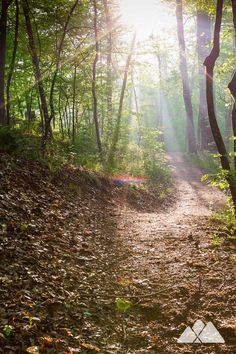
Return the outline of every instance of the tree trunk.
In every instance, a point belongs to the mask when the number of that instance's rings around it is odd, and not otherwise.
[[[161,127],[159,128],[163,129],[163,112],[162,95],[162,63],[160,53],[157,53],[158,68],[159,74],[159,116],[160,114],[158,128]]]
[[[231,104],[230,107],[227,107],[225,115],[225,137],[226,147],[229,151],[231,147],[231,138],[233,134],[232,131],[232,110],[233,104]]]
[[[106,21],[107,33],[108,31],[107,38],[107,131],[107,138],[111,137],[112,133],[113,122],[112,121],[113,110],[112,99],[113,94],[112,79],[112,52],[113,48],[112,29],[112,21],[110,12],[107,0],[102,0],[104,1],[104,5]]]
[[[63,47],[64,42],[68,27],[70,20],[71,17],[79,1],[80,0],[76,0],[72,6],[70,10],[64,25],[61,39],[60,40],[59,45],[56,51],[56,66],[55,70],[53,74],[50,92],[49,105],[50,103],[50,121],[55,119],[54,100],[54,93],[56,81],[59,69],[60,69],[60,62],[61,54]]]
[[[234,102],[233,101],[232,120],[233,133],[234,139],[235,139],[236,139],[236,70],[231,81],[228,86],[229,89],[233,98]],[[233,19],[235,33],[234,37],[236,41],[236,0],[232,0]],[[236,140],[235,140],[234,141],[234,168],[236,171]]]
[[[180,71],[182,80],[183,88],[183,95],[184,101],[187,120],[187,128],[186,132],[187,138],[187,146],[188,152],[193,153],[197,153],[195,134],[194,128],[193,113],[191,94],[188,73],[187,68],[187,64],[185,46],[184,30],[183,21],[183,13],[182,0],[176,0],[176,7],[177,29],[179,45],[180,65]]]
[[[208,112],[209,120],[212,131],[213,136],[220,156],[221,164],[223,169],[229,172],[228,176],[226,177],[228,181],[233,203],[234,207],[234,211],[236,211],[236,186],[235,179],[231,176],[230,171],[231,173],[230,162],[227,153],[223,138],[218,125],[215,109],[214,100],[214,70],[215,64],[220,53],[220,36],[222,19],[223,5],[223,0],[217,0],[217,5],[216,18],[214,32],[214,36],[213,47],[210,54],[206,59],[204,63],[206,70],[206,88],[207,100]]]
[[[98,115],[98,111],[97,92],[96,87],[97,71],[97,67],[99,48],[98,28],[97,21],[98,14],[97,5],[97,1],[93,0],[94,12],[94,25],[95,45],[95,57],[93,63],[92,76],[93,74],[92,82],[92,86],[93,106],[93,117],[95,126],[96,138],[97,146],[101,161],[103,158],[103,153],[101,141],[100,136],[99,122]]]
[[[211,20],[208,14],[201,10],[197,10],[197,50],[198,54],[199,76],[199,137],[200,149],[205,150],[209,149],[209,144],[212,143],[213,139],[208,119],[207,103],[206,98],[206,91],[205,72],[204,68],[203,63],[205,59],[209,53],[208,46],[211,40]]]
[[[31,55],[34,71],[36,81],[38,89],[40,100],[43,117],[44,123],[44,132],[42,142],[42,148],[44,149],[46,145],[48,139],[51,133],[50,118],[48,113],[48,109],[47,105],[46,96],[42,80],[42,77],[39,62],[39,58],[37,52],[31,21],[29,13],[30,13],[29,5],[27,0],[23,0],[22,5],[25,19],[26,31],[28,36],[28,40],[31,53]]]
[[[7,123],[9,126],[10,122],[10,88],[13,75],[15,66],[16,55],[17,51],[18,42],[19,22],[19,5],[18,0],[15,0],[15,25],[14,45],[13,47],[12,58],[10,65],[9,71],[6,88],[6,94],[7,102],[6,107],[7,107],[6,111],[7,119]]]
[[[75,130],[76,112],[76,82],[77,70],[76,63],[74,67],[73,84],[73,99],[72,116],[72,142],[74,145],[75,141],[75,136],[76,132]]]
[[[129,69],[134,49],[136,37],[136,33],[132,40],[130,51],[129,55],[128,55],[124,72],[123,82],[120,96],[118,113],[117,118],[116,125],[113,137],[113,140],[109,155],[108,161],[108,165],[112,167],[114,163],[114,159],[116,151],[117,144],[119,139],[120,132],[121,118],[122,120],[123,105],[125,93],[127,82]]]
[[[64,129],[62,116],[61,107],[61,98],[62,94],[61,85],[61,79],[60,81],[59,93],[58,106],[59,116],[60,122],[60,126],[61,130],[62,140],[64,140]]]
[[[162,89],[163,85],[162,78],[162,59],[160,53],[157,53],[158,66],[159,72],[159,117],[160,115],[159,120],[158,129],[159,127],[161,131],[160,138],[159,136],[160,141],[164,143],[164,133],[163,110],[163,100],[162,96],[163,94]]]
[[[6,50],[6,46],[7,24],[7,20],[8,8],[9,4],[8,0],[2,0],[1,3],[1,8],[0,29],[0,125],[6,125],[7,123],[6,107],[5,102],[5,66]]]
[[[135,111],[138,125],[138,137],[137,141],[138,145],[140,145],[141,139],[141,121],[139,105],[139,98],[137,94],[136,87],[134,79],[133,71],[132,69],[131,78],[132,84],[134,96]],[[131,106],[131,116],[132,114],[132,104]]]

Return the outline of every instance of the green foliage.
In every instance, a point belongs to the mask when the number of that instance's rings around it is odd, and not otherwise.
[[[204,173],[216,174],[220,171],[220,167],[219,163],[216,158],[218,156],[216,156],[205,151],[206,152],[200,152],[197,154],[185,154],[184,156],[186,161],[190,163],[193,166],[199,169]]]
[[[221,241],[222,241],[220,237],[218,236],[220,235],[214,234],[212,237],[212,244],[217,247],[221,245]]]
[[[201,179],[202,181],[212,185],[212,186],[216,186],[223,190],[227,192],[229,188],[229,178],[234,179],[235,179],[235,174],[231,172],[222,169],[216,174],[209,174],[203,175]]]
[[[3,334],[7,337],[9,337],[12,333],[14,329],[15,328],[11,325],[6,324],[3,329]]]
[[[0,150],[4,152],[10,153],[15,151],[19,145],[20,144],[21,136],[19,131],[15,129],[13,129],[7,126],[3,126],[1,127],[0,128]]]
[[[215,214],[212,219],[220,224],[220,228],[219,233],[223,234],[225,236],[223,237],[233,241],[235,241],[236,239],[236,221],[235,214],[233,206],[229,204],[226,210],[224,210],[220,212],[215,213]]]
[[[149,182],[152,185],[158,185],[158,186],[171,184],[171,171],[167,164],[166,156],[164,150],[162,139],[162,134],[160,131],[153,129],[144,129],[142,132],[141,144],[143,152],[143,158],[145,175],[148,176]]]
[[[132,304],[132,302],[125,298],[118,298],[115,303],[117,308],[120,312],[125,313],[131,308]]]
[[[40,138],[32,135],[26,134],[19,128],[14,128],[6,126],[2,126],[0,129],[0,151],[15,154],[23,158],[35,159],[35,160],[39,159],[40,155]]]
[[[161,140],[162,135],[160,131],[156,129],[148,128],[142,128],[140,132],[140,139],[139,143],[131,142],[126,146],[119,148],[118,153],[118,157],[117,162],[118,166],[115,172],[121,173],[125,173],[130,175],[147,177],[149,186],[153,188],[155,185],[159,188],[162,186],[166,187],[170,186],[172,181],[170,168],[168,165],[165,152],[164,151],[163,143]]]
[[[217,186],[227,194],[227,209],[215,214],[214,219],[220,222],[222,227],[221,226],[221,231],[223,231],[227,238],[236,239],[236,220],[234,207],[232,203],[232,199],[229,190],[229,180],[236,181],[236,171],[226,171],[221,169],[219,173],[212,175],[205,175],[202,177],[202,181],[205,181],[213,186]],[[217,243],[217,237],[215,237],[214,242]]]

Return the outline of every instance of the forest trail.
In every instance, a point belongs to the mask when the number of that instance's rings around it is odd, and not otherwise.
[[[121,211],[119,221],[119,228],[116,238],[116,264],[119,265],[120,283],[125,285],[128,291],[140,294],[138,307],[136,316],[130,316],[127,325],[127,349],[132,346],[137,347],[137,351],[127,351],[127,353],[194,353],[190,346],[177,345],[176,341],[187,325],[192,325],[196,320],[200,319],[206,322],[211,320],[220,329],[227,342],[232,335],[231,323],[234,324],[233,311],[234,298],[232,265],[233,259],[227,247],[218,249],[212,245],[212,236],[215,232],[209,224],[209,217],[212,213],[212,208],[218,208],[225,203],[225,196],[218,189],[205,185],[200,181],[202,174],[200,170],[189,165],[184,160],[179,154],[172,154],[169,161],[174,168],[174,174],[176,182],[176,203],[162,212],[154,213],[141,213],[126,207]],[[218,353],[219,347],[213,345],[207,348],[200,347],[195,353]],[[233,347],[221,346],[221,353],[231,353]]]
[[[235,263],[233,244],[224,240],[218,248],[212,244],[212,236],[219,230],[219,225],[211,223],[210,218],[213,206],[219,208],[225,197],[221,192],[200,182],[201,172],[187,164],[179,155],[170,155],[170,163],[174,166],[175,186],[173,193],[174,201],[169,206],[167,201],[154,212],[147,212],[151,207],[146,201],[148,195],[138,194],[138,204],[131,203],[126,189],[117,188],[106,179],[97,180],[85,171],[77,168],[69,167],[54,175],[39,163],[17,160],[4,155],[0,159],[2,174],[0,213],[2,225],[0,244],[0,327],[10,324],[14,330],[8,338],[0,334],[0,354],[24,353],[34,342],[40,353],[77,353],[89,354],[99,351],[103,354],[143,354],[234,353],[236,348],[234,307],[236,302],[234,269]],[[177,339],[188,325],[192,326],[197,319],[213,322],[226,341],[226,345],[194,346],[177,344]],[[116,298],[127,298],[133,303],[125,315],[119,312],[116,305]],[[141,212],[140,200],[144,201]]]

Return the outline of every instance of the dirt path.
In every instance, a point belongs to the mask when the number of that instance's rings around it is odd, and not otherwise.
[[[126,321],[125,348],[124,353],[213,353],[233,353],[236,347],[234,333],[235,319],[233,311],[235,304],[233,261],[233,256],[231,251],[227,246],[219,248],[213,246],[211,238],[214,231],[209,225],[209,218],[213,208],[217,208],[226,201],[221,192],[200,182],[202,173],[198,170],[191,167],[179,156],[171,156],[171,162],[175,170],[177,201],[174,206],[161,213],[141,213],[127,208],[121,211],[118,219],[119,229],[114,240],[112,256],[115,260],[117,280],[124,293],[138,295],[137,299],[133,299],[134,305]],[[175,342],[187,325],[192,326],[197,319],[207,322],[212,321],[224,337],[228,345],[180,345]],[[118,353],[122,352],[121,348]]]

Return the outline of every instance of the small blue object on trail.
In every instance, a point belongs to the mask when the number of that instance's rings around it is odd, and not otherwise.
[[[125,184],[130,184],[141,185],[146,183],[146,179],[141,177],[137,177],[123,176],[117,176],[112,178],[112,181],[119,186],[121,186]]]

